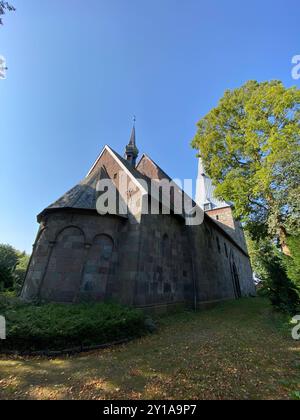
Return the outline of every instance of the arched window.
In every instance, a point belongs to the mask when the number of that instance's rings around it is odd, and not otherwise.
[[[221,249],[219,237],[217,235],[216,239],[217,243],[217,247],[220,254],[221,253]]]
[[[228,252],[226,243],[224,241],[224,247],[226,256],[228,259]]]
[[[209,249],[210,248],[211,250],[212,246],[211,236],[211,232],[210,230],[206,224],[204,224],[205,229],[206,243]]]

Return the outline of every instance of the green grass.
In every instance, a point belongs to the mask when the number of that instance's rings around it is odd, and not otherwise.
[[[225,303],[209,311],[194,313],[190,312],[182,313],[160,319],[159,332],[144,337],[118,347],[70,357],[62,357],[54,359],[36,358],[16,358],[0,357],[0,398],[7,399],[161,399],[299,399],[300,383],[300,343],[292,340],[284,317],[272,310],[267,300],[256,298]]]
[[[145,319],[144,314],[140,311],[111,303],[95,303],[71,305],[55,304],[47,304],[38,306],[21,304],[14,300],[4,299],[0,304],[0,313],[5,316],[7,324],[7,339],[0,342],[0,350],[27,351],[33,351],[69,349],[69,348],[102,344],[143,335],[146,331]]]

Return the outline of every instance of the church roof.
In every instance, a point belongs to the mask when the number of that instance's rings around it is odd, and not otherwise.
[[[39,222],[42,217],[46,213],[63,209],[67,210],[96,211],[96,202],[99,196],[99,192],[97,192],[96,187],[99,180],[104,179],[111,179],[103,165],[98,165],[102,155],[107,150],[136,184],[143,194],[148,194],[143,185],[139,180],[143,180],[148,185],[148,191],[150,191],[151,179],[160,179],[164,178],[171,179],[151,158],[144,154],[140,160],[136,168],[129,162],[108,146],[106,145],[84,179],[76,185],[52,204],[50,205],[37,216]],[[206,214],[204,214],[205,219],[216,226],[226,236],[233,240],[238,247],[245,252],[230,235],[211,218]],[[146,158],[150,164],[150,172],[138,169]],[[178,185],[173,194],[182,193],[190,198]],[[174,194],[171,198],[170,207],[172,212],[174,209]],[[113,213],[114,216],[122,217],[127,219],[127,215]],[[157,173],[154,175],[151,171],[151,164]],[[185,214],[178,214],[179,217],[185,218]],[[193,207],[197,204],[192,200]]]
[[[97,167],[94,165],[92,169],[83,180],[76,185],[38,215],[38,221],[44,213],[51,211],[62,209],[92,210],[96,212],[96,202],[99,196],[99,194],[96,189],[98,181],[102,179],[110,179],[105,167],[101,166]],[[128,164],[126,160],[122,158],[114,152],[106,145],[102,152],[105,150],[109,150],[118,156],[122,163],[127,169],[132,171],[133,168]],[[120,214],[121,217],[126,218],[128,217],[124,214]]]
[[[129,145],[135,146],[136,148],[136,134],[135,125],[133,125],[131,134],[130,138]]]
[[[108,177],[105,172],[104,168],[100,168],[102,169],[89,176],[83,180],[66,193],[56,201],[47,208],[64,208],[66,207],[71,208],[75,208],[88,209],[95,208],[96,198],[96,185],[99,180],[103,179]]]

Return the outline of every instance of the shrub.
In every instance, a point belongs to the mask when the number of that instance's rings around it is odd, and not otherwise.
[[[24,252],[22,253],[18,253],[18,261],[14,274],[14,281],[13,290],[18,294],[20,293],[24,282],[26,273],[30,258],[31,257]]]
[[[23,284],[26,272],[30,257],[25,252],[21,252],[17,250],[11,246],[6,244],[0,244],[0,291],[7,290],[14,291],[18,294],[20,292]]]
[[[288,275],[286,265],[286,258],[278,249],[273,242],[267,239],[256,241],[252,241],[248,238],[249,251],[253,268],[256,274],[262,283],[259,289],[259,295],[264,296],[268,296],[272,304],[275,308],[293,315],[299,311],[300,302],[299,295],[299,290],[294,282],[292,282]]]
[[[0,342],[0,350],[10,350],[25,351],[58,350],[72,347],[96,345],[140,336],[147,332],[144,314],[138,310],[111,303],[95,303],[70,305],[60,304],[28,305],[10,301],[5,304],[0,302],[0,313],[6,317],[7,325],[7,339]]]
[[[290,257],[286,256],[285,259],[285,263],[287,271],[289,277],[298,288],[300,289],[300,234],[292,236],[289,236],[287,240],[287,244],[291,253]]]

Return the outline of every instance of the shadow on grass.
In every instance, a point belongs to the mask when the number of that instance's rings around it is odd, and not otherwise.
[[[180,313],[160,319],[160,328],[158,333],[134,341],[119,347],[72,357],[64,357],[52,360],[40,358],[0,358],[0,397],[9,399],[16,398],[41,399],[140,399],[283,399],[294,398],[300,388],[300,370],[297,365],[300,355],[300,345],[277,329],[279,320],[275,314],[276,321],[267,300],[256,298],[225,303],[211,310],[196,313],[190,312]]]

